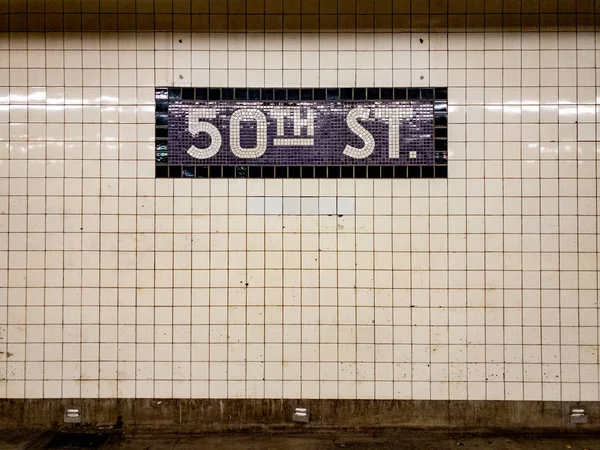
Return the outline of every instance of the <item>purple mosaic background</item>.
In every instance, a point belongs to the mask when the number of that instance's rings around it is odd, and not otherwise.
[[[279,102],[217,101],[171,100],[168,110],[168,163],[188,165],[375,165],[434,165],[434,104],[432,100],[380,101],[308,101],[289,103]],[[259,158],[239,158],[229,149],[229,123],[231,115],[235,110],[248,108],[259,109],[267,118],[267,138],[268,144],[266,152]],[[285,118],[285,136],[278,136],[276,132],[276,121],[268,112],[280,106],[301,106],[302,118],[306,117],[306,109],[314,110],[314,146],[295,146],[285,147],[272,145],[275,138],[307,138],[306,127],[302,127],[302,136],[294,136],[292,118]],[[210,146],[210,138],[205,132],[193,137],[188,131],[187,112],[190,106],[214,109],[218,115],[215,119],[201,119],[219,128],[222,139],[221,150],[211,158],[199,159],[189,156],[186,151],[193,145],[200,149]],[[350,110],[359,106],[371,109],[370,118],[358,121],[375,138],[375,149],[369,157],[357,159],[342,154],[347,144],[359,148],[364,146],[362,139],[350,130],[346,122],[346,116]],[[374,112],[377,107],[398,108],[403,109],[399,127],[400,137],[400,158],[388,158],[388,122],[374,117]],[[240,133],[241,147],[254,147],[256,143],[256,122],[241,122]],[[410,158],[410,151],[416,152],[416,157]]]

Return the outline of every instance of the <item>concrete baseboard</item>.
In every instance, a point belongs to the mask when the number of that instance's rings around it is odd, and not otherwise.
[[[473,429],[483,430],[500,429],[550,429],[558,431],[590,431],[600,429],[600,403],[590,402],[480,401],[338,400],[247,399],[1,399],[0,404],[0,429],[29,428],[45,429],[62,427],[65,407],[76,406],[82,408],[82,425],[93,427],[116,427],[123,426],[129,429],[177,432],[204,432],[236,429],[296,427],[335,428],[363,428],[388,427],[433,428],[464,430]],[[291,419],[294,408],[301,406],[309,409],[310,421],[308,425],[293,423]],[[588,418],[588,424],[572,424],[569,420],[570,409],[577,406],[584,408]]]

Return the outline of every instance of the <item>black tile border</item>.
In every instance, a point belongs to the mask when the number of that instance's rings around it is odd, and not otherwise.
[[[155,101],[181,100],[220,101],[224,100],[241,101],[315,101],[324,100],[331,101],[340,100],[344,101],[377,100],[426,100],[447,101],[447,87],[419,87],[411,88],[403,87],[333,88],[209,88],[205,87],[193,88],[155,87]]]
[[[379,87],[357,88],[259,88],[155,87],[155,144],[156,178],[299,178],[308,179],[367,178],[371,179],[414,178],[447,178],[448,120],[448,87]],[[207,101],[290,102],[315,101],[365,101],[392,100],[397,101],[428,100],[434,103],[434,135],[435,157],[434,165],[412,166],[379,166],[363,165],[341,166],[274,166],[260,165],[252,166],[188,165],[184,166],[168,164],[168,106],[170,101],[181,100]]]
[[[353,166],[276,166],[270,165],[250,166],[212,165],[163,165],[156,165],[156,178],[257,178],[261,179],[274,178],[328,179],[353,178],[383,179],[404,178],[447,178],[447,165],[443,164],[415,166],[379,166],[375,165]]]

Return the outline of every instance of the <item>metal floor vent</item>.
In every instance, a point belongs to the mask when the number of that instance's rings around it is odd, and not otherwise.
[[[300,407],[296,407],[294,411],[292,417],[292,422],[308,423],[309,421],[309,413],[308,408]]]
[[[55,434],[45,446],[46,449],[99,449],[108,441],[111,436],[109,433],[75,433],[61,432]]]
[[[570,418],[570,423],[573,423],[584,424],[588,423],[588,418],[586,413],[584,409],[580,407],[575,407],[571,409]]]

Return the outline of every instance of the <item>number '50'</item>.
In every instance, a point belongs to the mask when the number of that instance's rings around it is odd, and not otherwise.
[[[263,155],[267,149],[267,120],[263,112],[256,109],[239,109],[232,114],[230,119],[229,136],[230,149],[238,158],[257,158]],[[204,159],[212,157],[220,150],[222,143],[222,139],[221,134],[217,127],[200,119],[216,119],[216,111],[208,108],[190,108],[188,115],[188,131],[192,136],[196,136],[203,131],[210,136],[211,142],[208,147],[200,149],[193,145],[188,149],[187,153],[191,156],[198,159]],[[245,148],[241,146],[240,134],[240,125],[242,121],[254,121],[256,126],[256,142],[254,147],[250,148]]]

